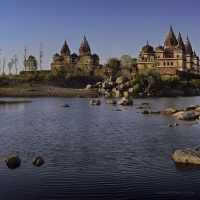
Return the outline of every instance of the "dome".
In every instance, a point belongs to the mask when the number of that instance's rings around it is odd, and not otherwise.
[[[57,57],[60,55],[57,53],[56,53],[52,56]]]
[[[146,45],[142,47],[142,52],[145,53],[153,53],[154,51],[153,47],[148,44],[148,40]]]
[[[164,47],[159,44],[155,49],[157,51],[164,51]]]
[[[77,57],[79,56],[75,53],[71,54],[72,57]]]

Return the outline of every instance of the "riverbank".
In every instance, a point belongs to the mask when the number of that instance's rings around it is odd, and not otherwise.
[[[75,97],[87,97],[98,98],[100,95],[100,93],[96,91],[91,91],[83,89],[66,88],[51,86],[47,87],[49,86],[33,85],[35,86],[27,87],[1,87],[0,90],[0,97],[64,97],[68,98]]]

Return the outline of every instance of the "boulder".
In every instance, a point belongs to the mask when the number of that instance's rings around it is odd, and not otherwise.
[[[149,114],[149,111],[145,110],[144,110],[140,113],[143,114]]]
[[[193,110],[197,109],[199,106],[200,105],[191,105],[187,107],[186,107],[183,109],[184,111]]]
[[[94,89],[93,88],[93,86],[89,84],[88,84],[85,89],[88,90]]]
[[[200,112],[200,107],[198,107],[194,110],[197,112]]]
[[[123,110],[117,109],[112,110],[115,111],[121,111]]]
[[[116,77],[114,76],[110,76],[109,79],[110,82],[115,82],[116,81]]]
[[[200,164],[200,147],[196,147],[194,148],[189,148],[181,150],[176,150],[174,154],[172,156],[172,160],[173,158],[174,162],[187,163],[196,164]]]
[[[129,96],[133,96],[131,97],[137,96],[137,94],[134,90],[133,88],[129,88],[128,91]]]
[[[141,105],[143,104],[134,106],[135,109],[143,109],[152,108],[148,105]]]
[[[129,95],[128,91],[125,91],[124,93],[124,97],[127,98],[129,97]]]
[[[116,104],[116,101],[112,100],[108,100],[107,99],[106,104]]]
[[[34,159],[33,158],[32,163],[36,166],[40,166],[44,164],[45,162],[43,158],[41,156],[37,155],[36,155]]]
[[[91,100],[90,103],[90,105],[100,105],[101,103],[99,99],[94,99],[96,100]]]
[[[59,104],[59,107],[69,107],[69,105],[67,104]]]
[[[120,76],[122,77],[118,77],[116,80],[116,83],[120,84],[124,83],[129,79],[125,76]]]
[[[118,105],[126,105],[124,106],[129,105],[133,105],[133,101],[129,99],[126,99],[124,96],[118,103]]]
[[[9,167],[7,168],[14,169],[20,166],[21,162],[21,158],[20,160],[19,156],[13,155],[11,156],[6,156],[5,159],[6,165]]]
[[[116,90],[115,95],[116,93],[116,97],[120,97],[123,96],[123,91],[121,90]]]
[[[109,83],[103,82],[102,87],[104,89],[111,89],[112,87]]]
[[[167,111],[170,115],[170,113],[173,114],[177,112],[178,111],[172,108],[168,108],[167,110],[166,108],[166,113]]]
[[[185,120],[192,119],[196,119],[197,117],[196,112],[193,110],[189,110],[191,111],[181,111],[174,114],[172,115],[174,116],[178,119]]]

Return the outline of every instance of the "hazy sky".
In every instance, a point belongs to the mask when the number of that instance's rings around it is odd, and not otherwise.
[[[155,48],[159,43],[163,45],[171,23],[176,37],[180,30],[184,43],[187,35],[198,56],[200,56],[200,27],[199,23],[200,15],[200,1],[196,0],[102,0],[0,0],[0,47],[2,49],[1,61],[5,56],[8,63],[12,56],[16,54],[20,58],[19,66],[19,70],[23,70],[23,49],[26,44],[28,47],[28,53],[38,58],[39,54],[39,43],[43,43],[44,58],[43,69],[50,69],[50,64],[52,60],[52,55],[57,52],[59,53],[65,39],[72,53],[77,53],[82,40],[85,35],[89,43],[92,53],[99,54],[101,64],[105,63],[107,58],[112,57],[116,57],[120,58],[122,55],[127,54],[136,58],[148,39],[149,44]]]

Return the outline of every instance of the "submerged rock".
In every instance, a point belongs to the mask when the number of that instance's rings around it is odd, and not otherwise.
[[[67,104],[59,104],[59,107],[69,107],[69,105]]]
[[[19,156],[13,155],[11,156],[6,156],[5,159],[6,165],[9,167],[7,168],[14,169],[20,166],[21,162],[21,158],[20,160]]]
[[[43,158],[41,157],[42,156],[36,155],[32,162],[35,166],[40,166],[44,164],[45,162]]]
[[[112,100],[108,100],[107,99],[106,104],[116,104],[116,101]]]
[[[172,156],[172,160],[173,158],[174,162],[187,163],[196,164],[200,164],[200,147],[195,147],[197,148],[189,148],[182,150],[176,150],[174,154]]]
[[[94,99],[96,100],[91,100],[90,103],[90,105],[100,105],[101,103],[99,99]]]

